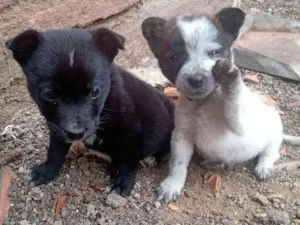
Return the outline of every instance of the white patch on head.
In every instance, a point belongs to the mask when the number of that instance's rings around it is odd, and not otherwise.
[[[69,53],[70,65],[72,67],[74,63],[74,49]]]
[[[197,72],[210,72],[212,68],[215,63],[215,61],[210,58],[208,54],[211,51],[217,50],[222,47],[216,40],[218,35],[218,31],[214,24],[206,17],[202,17],[191,20],[188,20],[183,17],[180,17],[177,22],[178,27],[185,42],[187,51],[189,55],[189,59],[183,67],[181,73],[190,74]]]

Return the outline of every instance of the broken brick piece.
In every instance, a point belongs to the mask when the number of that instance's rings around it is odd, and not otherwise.
[[[10,206],[10,201],[8,195],[9,188],[14,177],[14,175],[12,171],[8,170],[2,170],[0,176],[0,225],[2,225],[7,217],[9,212]]]
[[[244,78],[244,81],[254,84],[259,84],[259,79],[257,75],[253,74],[246,74]]]

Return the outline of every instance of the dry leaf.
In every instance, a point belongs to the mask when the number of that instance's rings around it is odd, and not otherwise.
[[[65,195],[63,195],[59,197],[57,201],[55,212],[55,217],[57,217],[61,212],[61,211],[65,204],[67,199],[67,196]]]
[[[68,159],[72,159],[77,158],[82,156],[87,152],[88,152],[87,148],[85,147],[83,143],[73,143],[70,148],[70,150],[67,156]]]
[[[285,148],[284,148],[280,150],[280,154],[281,156],[285,156],[287,153]]]
[[[174,87],[167,87],[164,89],[164,93],[168,96],[173,98],[177,98],[178,97],[178,93],[176,88]]]
[[[285,113],[281,110],[277,110],[280,115],[285,115]]]
[[[208,180],[209,185],[210,183],[210,190],[212,194],[213,192],[213,194],[217,192],[221,187],[221,183],[222,179],[220,175],[218,174],[213,174],[213,176],[212,174]]]
[[[102,191],[106,190],[106,184],[101,182],[102,183],[97,183],[94,185],[92,185],[92,187],[93,189]]]
[[[180,208],[175,205],[171,204],[168,204],[168,208],[173,211],[179,211]]]
[[[2,170],[0,178],[0,225],[2,225],[7,217],[10,207],[10,202],[9,198],[7,194],[9,190],[9,188],[14,177],[14,175],[12,171],[8,170]]]

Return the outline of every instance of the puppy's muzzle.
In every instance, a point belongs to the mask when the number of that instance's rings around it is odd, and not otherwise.
[[[69,124],[66,128],[65,126],[64,132],[65,132],[68,139],[72,141],[81,140],[84,136],[85,132],[84,128],[81,127],[75,124]]]
[[[202,87],[203,83],[203,79],[202,77],[198,77],[190,76],[192,77],[188,77],[186,80],[186,81],[188,85],[189,86],[195,89],[198,89]]]

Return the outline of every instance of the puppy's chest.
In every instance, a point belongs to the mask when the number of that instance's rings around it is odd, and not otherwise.
[[[221,102],[216,104],[211,104],[200,106],[199,106],[195,108],[193,125],[194,132],[198,137],[201,133],[201,136],[208,136],[215,135],[219,134],[223,132],[227,129],[224,114],[224,109],[222,104]]]

